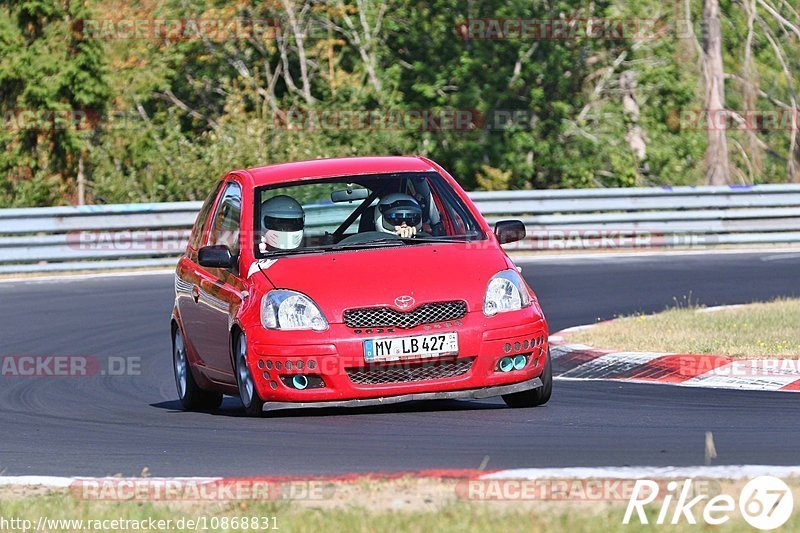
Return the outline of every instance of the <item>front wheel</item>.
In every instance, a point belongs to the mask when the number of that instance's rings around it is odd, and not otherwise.
[[[249,416],[262,416],[264,403],[259,396],[255,386],[254,379],[247,363],[247,345],[244,333],[239,333],[235,339],[236,361],[236,375],[240,398],[244,407],[245,413]]]
[[[533,407],[542,405],[548,402],[551,396],[552,390],[552,368],[549,348],[545,363],[545,367],[540,377],[542,382],[543,386],[533,389],[511,394],[503,395],[503,399],[508,406],[514,408]]]
[[[173,364],[176,383],[180,401],[185,410],[212,410],[217,408],[222,404],[223,394],[201,389],[194,380],[187,357],[185,343],[179,328],[175,327],[173,334]]]

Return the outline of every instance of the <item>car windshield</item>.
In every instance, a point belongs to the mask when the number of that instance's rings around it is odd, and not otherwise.
[[[290,185],[261,187],[256,189],[254,227],[258,228],[255,246],[255,257],[263,258],[286,254],[313,253],[359,248],[399,246],[433,243],[460,242],[486,239],[485,234],[468,208],[445,179],[436,172],[405,173],[349,176],[302,182]]]

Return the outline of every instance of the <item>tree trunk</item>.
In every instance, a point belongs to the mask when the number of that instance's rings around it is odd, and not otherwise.
[[[759,87],[759,83],[757,71],[753,62],[752,47],[754,35],[754,22],[756,15],[756,0],[744,0],[743,5],[747,19],[747,25],[748,31],[745,44],[744,57],[742,68],[742,93],[744,106],[743,110],[746,123],[745,127],[747,142],[747,147],[750,157],[750,183],[754,183],[763,174],[763,151],[759,143],[755,126],[751,118],[756,110]]]
[[[794,148],[789,156],[793,158],[792,166],[790,164],[789,181],[792,183],[800,183],[800,143],[796,143],[796,132],[795,135],[795,141]],[[792,123],[794,128],[797,128],[797,123],[795,118]]]
[[[287,15],[297,48],[298,56],[298,61],[300,69],[303,97],[309,106],[313,105],[314,101],[311,91],[310,76],[308,70],[308,62],[305,47],[305,37],[304,32],[297,17],[295,7],[293,2],[289,0],[283,0],[283,7]],[[301,14],[306,11],[301,9]]]
[[[623,111],[625,115],[628,128],[625,138],[631,151],[634,155],[637,161],[637,185],[642,185],[642,178],[645,177],[648,171],[648,166],[646,162],[647,154],[647,139],[643,128],[639,125],[640,113],[640,108],[636,98],[636,73],[632,70],[627,70],[620,73],[619,83],[622,100]]]
[[[83,153],[81,152],[78,157],[77,184],[77,195],[78,205],[85,205],[86,198],[85,191],[85,185],[84,162]]]
[[[706,162],[707,166],[706,183],[713,185],[721,185],[728,184],[730,174],[726,133],[726,114],[724,104],[724,73],[722,59],[720,13],[718,0],[703,0],[703,75],[705,87],[705,108],[708,114]]]

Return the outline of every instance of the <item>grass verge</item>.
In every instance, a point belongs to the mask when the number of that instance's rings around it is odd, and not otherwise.
[[[275,531],[319,533],[328,531],[365,532],[534,532],[545,531],[554,533],[659,531],[678,532],[714,531],[719,532],[754,531],[736,510],[725,524],[714,527],[703,525],[701,504],[694,512],[699,524],[690,524],[681,519],[678,525],[655,525],[662,501],[646,508],[649,524],[644,525],[635,520],[628,526],[622,523],[628,500],[559,499],[566,493],[558,492],[553,500],[476,501],[457,496],[456,480],[422,479],[397,480],[388,482],[372,480],[339,484],[326,501],[166,502],[97,501],[80,499],[69,491],[40,489],[26,490],[3,488],[0,492],[0,531],[35,530],[42,516],[47,519],[42,530],[55,532],[72,531]],[[737,497],[745,481],[710,480],[698,486],[707,487],[699,494],[727,494]],[[800,513],[795,513],[783,527],[785,531],[800,530]],[[800,493],[800,485],[797,479],[787,479],[796,502]],[[666,516],[672,517],[676,506],[673,501]],[[3,526],[3,520],[18,520],[13,526],[8,522]],[[581,496],[581,490],[569,494]]]
[[[598,348],[625,351],[639,351],[729,355],[736,357],[800,357],[800,299],[778,299],[767,303],[754,303],[727,309],[711,310],[692,305],[672,308],[654,315],[639,315],[627,316],[568,335],[568,341],[585,344]]]

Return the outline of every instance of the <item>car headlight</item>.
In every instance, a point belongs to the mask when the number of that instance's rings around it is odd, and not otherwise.
[[[321,331],[328,328],[328,323],[317,305],[308,297],[298,292],[289,290],[272,290],[262,299],[261,310],[261,319],[263,327],[269,329],[292,330],[312,330]]]
[[[500,313],[518,310],[527,307],[531,304],[531,297],[524,282],[519,274],[516,270],[505,270],[498,273],[491,278],[486,289],[486,294],[484,300],[483,309],[485,316],[492,316]]]

